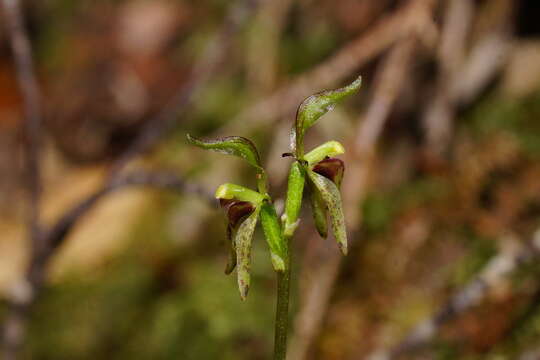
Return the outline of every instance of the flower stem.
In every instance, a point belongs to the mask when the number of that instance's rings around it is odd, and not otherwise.
[[[288,327],[288,316],[290,281],[290,274],[291,270],[290,263],[290,256],[287,252],[285,270],[281,272],[277,272],[277,297],[276,314],[274,352],[274,360],[286,360]]]

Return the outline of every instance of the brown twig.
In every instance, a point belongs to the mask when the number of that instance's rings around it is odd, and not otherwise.
[[[437,58],[439,71],[434,98],[428,104],[422,120],[426,131],[427,147],[430,153],[437,156],[441,155],[450,140],[452,121],[455,112],[456,100],[455,94],[452,90],[452,86],[456,78],[461,78],[459,71],[465,59],[467,41],[474,14],[474,2],[467,0],[449,0],[447,4],[439,49]]]
[[[250,92],[257,94],[264,95],[274,88],[277,79],[278,69],[279,50],[281,35],[287,23],[287,16],[293,4],[293,0],[275,0],[273,1],[268,1],[261,5],[258,12],[255,17],[255,23],[250,32],[250,34],[246,56],[248,81],[250,84]]]
[[[372,360],[389,360],[394,359],[403,354],[417,350],[427,345],[437,333],[443,324],[463,313],[486,298],[490,290],[518,268],[540,257],[540,230],[537,230],[530,241],[525,245],[519,245],[518,241],[511,239],[502,242],[505,247],[487,263],[480,273],[463,288],[458,291],[435,313],[431,317],[416,325],[402,341],[390,349],[376,349],[367,359]]]
[[[492,79],[507,59],[510,40],[508,23],[512,16],[514,4],[507,0],[499,0],[499,14],[490,26],[494,29],[478,39],[470,51],[467,51],[467,40],[471,37],[469,33],[476,10],[474,2],[466,0],[449,0],[443,27],[438,55],[439,73],[433,99],[427,106],[422,120],[426,133],[427,146],[429,153],[439,157],[444,151],[450,140],[453,126],[452,121],[458,107],[469,102],[476,97]]]
[[[34,62],[29,39],[25,29],[21,8],[19,0],[2,0],[6,28],[13,54],[13,59],[16,69],[16,77],[22,96],[24,111],[24,120],[23,124],[25,152],[27,173],[27,181],[30,208],[29,225],[31,237],[35,239],[39,230],[39,210],[41,177],[38,157],[42,119],[39,87],[34,70]]]
[[[40,206],[41,178],[38,156],[40,147],[40,136],[42,121],[40,98],[40,92],[34,69],[33,55],[28,35],[25,29],[20,2],[16,0],[3,0],[2,3],[6,27],[13,54],[13,58],[16,69],[16,76],[23,100],[24,113],[23,130],[24,138],[26,185],[28,189],[28,235],[32,253],[38,253],[44,245],[40,235],[40,219],[39,210]],[[20,308],[14,308],[12,315],[6,322],[6,327],[2,341],[4,346],[4,359],[9,360],[14,358],[21,343],[24,335],[24,329],[17,320],[21,318]]]
[[[213,194],[202,187],[196,184],[188,182],[181,177],[173,173],[161,172],[154,172],[134,171],[116,178],[115,181],[97,190],[65,213],[46,234],[45,237],[50,245],[49,253],[42,256],[49,257],[62,243],[78,220],[83,216],[100,200],[106,195],[112,192],[126,187],[139,186],[151,187],[161,189],[166,189],[181,193],[196,195],[210,204],[215,204],[215,199]]]
[[[33,246],[37,245],[39,230],[39,215],[41,176],[38,158],[42,120],[40,97],[40,92],[34,69],[32,52],[28,36],[24,26],[19,0],[2,0],[6,26],[13,53],[13,59],[15,64],[17,81],[22,95],[24,110],[24,119],[23,123],[26,166],[26,180],[29,196],[29,233]]]

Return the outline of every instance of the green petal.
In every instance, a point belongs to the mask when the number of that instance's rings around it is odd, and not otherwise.
[[[325,203],[330,215],[332,228],[335,238],[342,253],[345,255],[347,254],[347,237],[344,217],[341,198],[339,190],[333,182],[325,177],[307,169],[309,178],[320,193],[322,198]]]
[[[229,183],[225,183],[218,187],[215,193],[215,197],[218,199],[231,199],[250,202],[256,206],[260,205],[264,199],[264,196],[257,192],[243,186]]]
[[[232,227],[230,224],[227,227],[227,243],[229,252],[227,264],[225,270],[225,274],[229,275],[234,269],[237,265],[236,246],[234,240],[235,235],[236,237],[236,233],[237,229]]]
[[[327,238],[328,231],[327,216],[327,212],[326,205],[318,189],[317,189],[310,180],[310,203],[312,211],[312,214],[316,228],[319,234],[323,239]]]
[[[281,228],[274,206],[266,202],[261,207],[261,222],[265,236],[271,252],[271,259],[273,267],[275,271],[284,271],[286,264],[285,260],[287,255],[287,244],[285,244],[285,240],[282,234]]]
[[[287,194],[285,208],[285,212],[282,217],[282,220],[284,224],[284,234],[287,238],[292,236],[298,224],[298,218],[301,207],[303,192],[305,181],[305,169],[296,161],[291,164],[288,180]]]
[[[249,140],[243,137],[236,136],[232,136],[209,140],[204,140],[198,139],[187,133],[187,138],[189,142],[201,148],[235,156],[240,157],[244,159],[253,166],[262,171],[262,167],[259,154],[254,144]]]
[[[361,78],[359,77],[349,85],[339,89],[326,91],[312,95],[304,100],[298,109],[296,119],[295,126],[291,135],[291,145],[293,146],[293,150],[298,158],[302,158],[304,154],[303,147],[303,140],[305,132],[322,116],[332,109],[340,101],[346,97],[356,92],[361,87]]]
[[[250,284],[251,249],[252,240],[257,221],[259,214],[259,207],[254,212],[241,223],[236,232],[234,238],[234,243],[236,247],[237,267],[237,271],[238,283],[240,294],[242,300],[246,299]]]
[[[305,155],[304,159],[307,161],[310,166],[312,166],[327,157],[333,157],[345,153],[345,149],[339,142],[335,141],[329,141],[314,149]]]

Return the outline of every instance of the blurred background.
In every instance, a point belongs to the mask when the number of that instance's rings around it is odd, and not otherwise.
[[[36,132],[24,131],[24,99],[20,91],[10,39],[18,33],[7,0],[0,14],[0,316],[4,326],[5,359],[270,359],[273,341],[275,279],[260,229],[254,239],[251,291],[246,302],[240,302],[234,275],[226,277],[225,217],[212,198],[214,188],[226,181],[254,187],[254,173],[240,160],[206,152],[185,144],[186,132],[203,137],[240,134],[256,142],[270,175],[272,195],[282,203],[290,158],[280,158],[288,149],[288,135],[298,103],[314,92],[342,86],[362,74],[362,90],[323,118],[306,136],[307,148],[335,138],[347,148],[343,194],[351,244],[348,257],[342,259],[333,239],[319,239],[307,208],[294,241],[293,292],[289,359],[540,359],[540,76],[540,3],[536,0],[208,0],[22,1],[23,24],[32,46],[40,100]],[[37,177],[27,170],[33,156],[40,171],[39,198],[28,196],[27,186]],[[39,214],[40,228],[28,231],[29,214]]]

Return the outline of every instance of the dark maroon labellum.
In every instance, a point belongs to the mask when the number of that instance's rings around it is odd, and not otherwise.
[[[226,211],[229,224],[234,229],[238,223],[244,218],[253,212],[255,208],[252,203],[244,201],[240,201],[229,199],[219,199],[221,207]]]
[[[312,170],[317,173],[327,178],[333,182],[339,187],[344,173],[344,162],[337,158],[326,158],[315,164]]]

